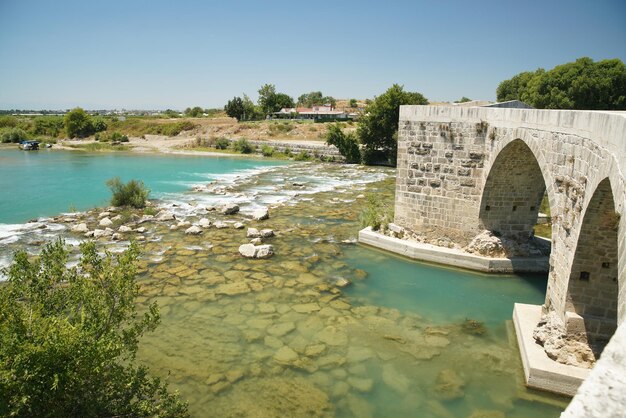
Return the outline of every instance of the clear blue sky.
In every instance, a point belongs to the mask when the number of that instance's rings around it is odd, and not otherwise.
[[[454,100],[464,96],[476,99],[494,99],[497,83],[521,71],[548,68],[586,55],[594,59],[619,58],[626,63],[626,0],[536,0],[324,1],[258,1],[110,0],[106,1],[0,0],[0,108],[145,108],[221,107],[231,97],[246,93],[256,100],[258,88],[265,83],[275,84],[278,90],[294,97],[316,89],[338,98],[370,98],[383,92],[393,83],[403,84],[407,90],[421,92],[431,100]]]

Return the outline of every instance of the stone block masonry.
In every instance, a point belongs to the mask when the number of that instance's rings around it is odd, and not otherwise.
[[[515,241],[528,240],[532,235],[542,197],[546,194],[551,208],[552,232],[549,280],[543,312],[556,312],[559,323],[552,328],[564,334],[588,339],[592,343],[605,344],[617,327],[626,321],[626,179],[626,112],[605,112],[463,107],[403,106],[400,111],[398,142],[398,167],[396,187],[395,224],[426,238],[444,238],[464,247],[485,230],[496,236]]]

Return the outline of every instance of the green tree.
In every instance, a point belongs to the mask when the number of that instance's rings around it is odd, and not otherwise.
[[[375,98],[365,109],[365,113],[359,120],[357,135],[363,147],[363,159],[365,163],[370,164],[383,161],[387,164],[396,165],[397,143],[397,135],[400,105],[425,105],[429,102],[422,94],[415,92],[405,92],[402,86],[395,84],[383,94]]]
[[[534,72],[523,72],[499,84],[496,93],[499,101],[518,99],[536,108],[554,109],[603,110],[626,110],[626,67],[620,59],[612,59],[595,62],[591,58],[583,57],[575,61],[557,66],[547,71],[539,69]]]
[[[244,111],[243,120],[256,120],[260,119],[264,116],[259,106],[255,106],[252,100],[245,93],[243,96],[243,105]]]
[[[201,107],[197,106],[196,106],[192,108],[190,108],[188,107],[184,112],[186,116],[191,117],[200,117],[203,115],[204,111]]]
[[[258,100],[258,104],[264,115],[267,115],[275,111],[274,108],[274,100],[276,93],[276,89],[274,85],[270,84],[265,84],[258,90],[259,96]]]
[[[224,110],[229,117],[234,117],[238,121],[242,120],[245,114],[245,109],[243,100],[239,97],[234,97],[233,99],[228,101],[224,108]]]
[[[68,253],[62,240],[45,245],[39,257],[31,260],[25,251],[17,252],[12,266],[4,271],[9,279],[0,287],[0,415],[19,417],[63,417],[138,416],[187,417],[187,406],[178,399],[178,395],[168,393],[166,384],[149,376],[146,368],[134,364],[140,337],[146,332],[153,331],[159,323],[159,313],[156,303],[151,304],[142,316],[137,313],[135,300],[139,293],[136,277],[137,244],[132,243],[127,251],[115,256],[108,252],[102,258],[93,242],[81,243],[82,256],[78,267],[67,268]]]
[[[353,98],[354,99],[350,99],[349,103],[349,107],[352,108],[356,108],[357,106],[357,100]]]
[[[454,102],[455,103],[464,103],[469,102],[473,99],[471,99],[467,97],[463,96],[462,98]]]
[[[264,116],[266,116],[278,111],[282,108],[294,107],[294,102],[292,98],[286,94],[282,93],[277,93],[274,85],[270,84],[264,84],[258,91],[259,95],[258,104]]]
[[[64,123],[66,134],[71,138],[83,138],[89,136],[95,132],[90,116],[81,108],[79,107],[73,109],[64,116]]]
[[[329,126],[326,138],[326,143],[330,145],[334,145],[345,158],[347,163],[361,163],[361,154],[358,142],[355,133],[350,133],[346,134],[343,132],[338,124],[333,124]]]
[[[297,105],[305,107],[312,107],[318,105],[330,104],[332,107],[336,106],[336,99],[330,96],[323,96],[322,91],[313,91],[313,92],[302,94],[298,99]]]

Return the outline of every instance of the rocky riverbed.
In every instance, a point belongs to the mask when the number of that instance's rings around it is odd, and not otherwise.
[[[129,212],[118,208],[100,209],[33,223],[12,244],[34,249],[42,241],[62,233],[72,245],[87,237],[95,239],[112,252],[124,249],[131,238],[143,242],[139,281],[142,295],[138,302],[143,307],[157,300],[163,321],[155,332],[144,337],[138,357],[155,373],[167,379],[189,402],[193,416],[242,417],[384,416],[461,417],[521,417],[541,411],[555,417],[565,404],[559,399],[532,393],[524,389],[517,351],[506,339],[465,323],[435,324],[415,312],[406,312],[353,300],[349,295],[350,283],[368,281],[368,273],[345,262],[344,253],[356,245],[359,213],[365,203],[364,192],[375,193],[392,200],[394,181],[390,170],[309,164],[289,167],[251,177],[197,185],[181,199],[159,201],[149,211]],[[247,257],[240,247],[248,245],[255,247],[271,246],[271,255]]]

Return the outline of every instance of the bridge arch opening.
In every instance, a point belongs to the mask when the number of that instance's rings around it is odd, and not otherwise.
[[[596,353],[600,352],[614,333],[617,327],[618,293],[618,236],[619,216],[616,212],[610,180],[606,177],[597,187],[588,205],[584,215],[569,278],[565,310],[566,330],[568,334],[580,334],[585,335],[591,347]]]
[[[534,236],[534,228],[537,223],[539,210],[546,191],[546,186],[542,171],[533,152],[523,140],[516,139],[504,147],[497,156],[491,168],[486,180],[481,202],[479,217],[479,228],[490,231],[495,235],[505,238],[518,244],[527,244]],[[544,229],[551,235],[549,227]],[[511,254],[515,255],[528,255],[526,254]]]

